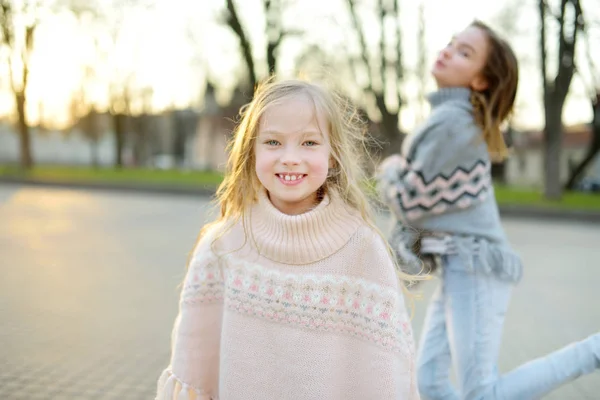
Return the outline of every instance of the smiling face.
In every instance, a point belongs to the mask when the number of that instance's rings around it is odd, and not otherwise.
[[[261,117],[255,144],[255,166],[258,179],[266,189],[273,205],[282,212],[291,215],[304,213],[318,203],[317,191],[326,182],[330,161],[330,147],[328,125],[322,114],[317,112],[313,102],[306,94],[298,94],[285,99],[280,103],[269,106]]]
[[[486,89],[487,83],[482,73],[488,58],[489,48],[488,39],[485,32],[474,26],[470,26],[452,38],[452,41],[443,49],[440,52],[432,70],[432,73],[437,83],[438,87],[442,88],[447,87],[465,87],[477,91],[481,91]]]

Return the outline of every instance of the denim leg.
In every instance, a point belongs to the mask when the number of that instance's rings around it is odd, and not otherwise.
[[[495,276],[475,271],[465,271],[462,258],[454,255],[444,256],[445,271],[443,271],[446,301],[445,300],[446,322],[453,364],[463,399],[480,399],[482,395],[498,378],[497,363],[500,348],[503,326],[512,288],[510,283],[499,280]]]
[[[420,342],[419,347],[417,363],[418,367],[418,383],[419,391],[424,400],[426,399],[435,400],[439,399],[458,400],[458,395],[450,383],[449,376],[449,372],[451,361],[450,349],[447,337],[443,285],[440,284],[433,295],[428,307]]]
[[[566,383],[600,368],[600,333],[579,342],[571,344],[548,355],[529,362],[500,377],[497,372],[497,360],[500,348],[503,325],[512,287],[510,283],[504,282],[495,277],[464,270],[458,257],[446,256],[444,275],[446,316],[446,324],[453,362],[460,386],[461,398],[468,400],[529,400],[538,399]]]
[[[600,368],[600,334],[595,334],[582,341],[571,344],[548,355],[529,362],[502,376],[497,382],[486,389],[481,399],[491,399],[522,400],[538,399],[565,384],[583,375],[591,373]]]

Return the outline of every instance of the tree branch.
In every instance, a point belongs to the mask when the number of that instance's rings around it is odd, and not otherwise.
[[[547,2],[547,0],[541,0],[545,8],[545,12],[552,17],[558,22],[560,23],[561,17],[562,14],[558,14],[554,13],[554,12]]]
[[[364,64],[364,66],[367,72],[367,86],[365,90],[375,95],[372,76],[371,66],[369,62],[367,49],[365,37],[356,12],[354,0],[347,0],[347,4],[349,8],[350,13],[353,26],[357,34],[359,41],[361,52],[361,58]]]
[[[586,20],[585,21],[583,10],[579,1],[579,7],[581,15],[580,18],[580,27],[581,33],[585,42],[585,49],[586,57],[590,71],[592,82],[591,95],[595,95],[597,90],[600,90],[600,83],[597,74],[600,72],[597,67],[591,54],[590,42],[589,33],[589,26]]]
[[[542,78],[543,90],[544,102],[548,97],[548,83],[546,64],[547,60],[546,39],[546,26],[545,22],[546,12],[546,7],[545,0],[539,0],[538,4],[538,8],[540,20],[541,33],[540,34],[540,58]]]
[[[561,19],[562,24],[560,28],[559,45],[559,63],[557,75],[555,81],[555,90],[563,100],[566,96],[575,70],[575,50],[577,35],[580,29],[579,24],[581,13],[581,8],[579,5],[579,0],[562,0],[561,5],[561,12],[563,15]],[[567,35],[564,18],[566,6],[569,2],[574,8],[574,22],[571,34]]]
[[[402,35],[400,23],[399,8],[399,4],[400,0],[394,0],[394,21],[396,29],[396,75],[397,77],[395,81],[398,105],[399,109],[403,104],[401,92],[400,82],[404,77],[404,73],[402,53]]]
[[[257,82],[257,76],[252,55],[252,47],[243,29],[236,9],[233,0],[227,0],[227,8],[228,12],[227,23],[238,37],[240,41],[240,46],[242,50],[243,56],[248,69],[251,90],[254,90]]]
[[[386,45],[385,23],[386,15],[386,11],[383,2],[385,0],[378,0],[378,13],[380,25],[380,40],[379,44],[380,50],[380,76],[382,88],[381,92],[385,94],[387,87],[387,74]]]

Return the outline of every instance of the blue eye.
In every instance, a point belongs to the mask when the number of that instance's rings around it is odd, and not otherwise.
[[[264,143],[270,146],[275,146],[279,144],[280,143],[276,140],[271,139],[271,140],[264,141],[266,142]]]
[[[318,143],[314,141],[310,140],[303,143],[305,144],[303,145],[311,147],[314,146],[318,145]]]

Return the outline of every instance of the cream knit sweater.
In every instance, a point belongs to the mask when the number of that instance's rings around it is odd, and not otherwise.
[[[320,204],[308,212],[297,216],[285,215],[275,209],[264,193],[244,219],[222,234],[222,227],[216,227],[206,234],[196,248],[182,290],[179,314],[175,323],[171,364],[159,378],[157,399],[181,400],[214,399],[236,400],[303,399],[419,399],[416,383],[412,331],[399,282],[383,241],[363,220],[357,212],[348,208],[337,195],[326,196]]]

